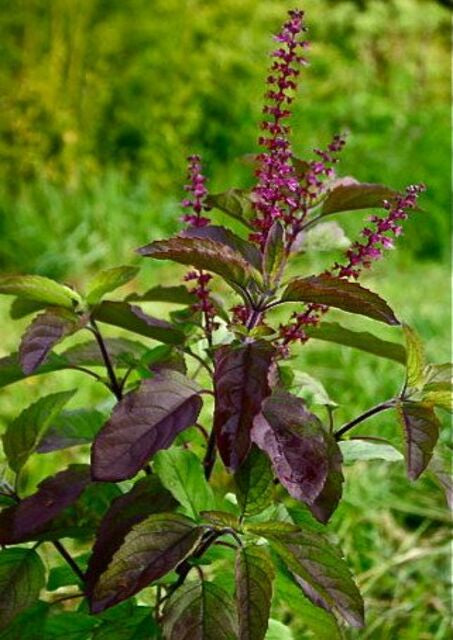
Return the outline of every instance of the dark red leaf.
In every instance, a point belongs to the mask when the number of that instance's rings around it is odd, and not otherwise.
[[[383,201],[386,199],[390,200],[395,197],[396,193],[393,189],[380,184],[360,183],[351,178],[342,178],[333,185],[330,192],[324,202],[322,209],[322,214],[325,215],[343,211],[348,211],[378,207],[382,207]]]
[[[252,434],[252,439],[270,458],[275,473],[281,483],[294,498],[307,504],[317,518],[323,522],[327,521],[337,504],[341,493],[341,453],[333,438],[324,428],[318,418],[307,410],[303,400],[284,391],[277,391],[264,402],[261,414],[255,418]],[[338,463],[340,463],[340,472],[338,477]]]
[[[93,317],[97,320],[115,326],[126,329],[132,332],[169,344],[181,344],[185,338],[184,334],[169,323],[155,318],[145,313],[140,307],[123,302],[103,301],[93,310]]]
[[[294,279],[287,287],[282,296],[282,301],[303,302],[323,304],[341,309],[348,312],[367,316],[376,320],[392,325],[400,324],[388,304],[376,294],[365,288],[356,282],[352,282],[333,276],[323,274],[321,275]]]
[[[86,574],[86,584],[87,592],[91,593],[99,577],[107,568],[114,554],[122,544],[125,537],[132,527],[154,513],[171,512],[178,504],[172,496],[163,486],[155,475],[140,479],[130,491],[115,499],[100,524]]]
[[[263,401],[271,392],[268,375],[274,354],[274,349],[267,343],[263,341],[257,341],[252,343],[239,346],[226,345],[219,348],[215,354],[215,400],[214,423],[219,451],[225,465],[233,471],[237,470],[248,454],[251,444],[250,434],[255,416],[259,413]]]
[[[176,371],[164,370],[151,379],[143,381],[138,389],[127,394],[116,406],[109,420],[97,435],[92,450],[92,465],[93,477],[97,480],[118,481],[133,477],[150,459],[158,451],[169,447],[179,432],[195,424],[203,402],[198,394],[199,388],[195,383]]]
[[[226,228],[218,225],[209,225],[204,227],[191,227],[185,230],[181,235],[183,237],[192,237],[207,238],[230,247],[232,250],[237,251],[251,264],[260,271],[261,269],[261,255],[257,247],[250,242],[245,240]]]
[[[162,513],[149,516],[131,529],[114,555],[106,570],[101,574],[90,595],[90,607],[92,613],[98,613],[130,597],[173,569],[196,548],[204,532],[204,528],[195,526],[191,520],[179,514]]]
[[[406,440],[406,458],[409,478],[413,480],[417,479],[426,468],[430,461],[439,435],[440,423],[434,412],[433,408],[420,403],[406,401],[401,403],[397,408],[401,424],[405,430]]]
[[[67,507],[75,502],[91,481],[89,465],[72,465],[67,469],[39,483],[37,492],[26,498],[16,505],[3,510],[0,514],[0,544],[15,544],[33,539],[37,535],[42,532],[46,525]]]
[[[32,374],[46,359],[49,353],[54,346],[66,336],[71,334],[81,328],[83,321],[74,314],[63,309],[55,308],[38,315],[28,327],[22,338],[19,352],[20,362],[23,370],[26,375]]]

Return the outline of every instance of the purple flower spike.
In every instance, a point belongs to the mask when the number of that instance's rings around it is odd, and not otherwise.
[[[191,226],[200,227],[206,226],[210,221],[208,218],[200,214],[208,208],[203,204],[208,191],[205,185],[206,179],[202,173],[201,160],[199,155],[192,155],[188,157],[188,177],[189,183],[184,188],[193,198],[185,198],[181,203],[184,208],[188,209],[192,209],[192,213],[184,214],[182,219]]]

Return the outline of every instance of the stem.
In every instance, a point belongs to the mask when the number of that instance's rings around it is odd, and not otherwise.
[[[212,473],[216,458],[216,435],[213,427],[209,436],[207,447],[205,455],[203,462],[205,476],[206,480],[210,479]]]
[[[188,346],[187,348],[183,350],[186,354],[191,356],[195,359],[204,367],[211,377],[213,377],[214,373],[212,369],[209,366],[203,359],[203,358],[194,353]]]
[[[99,382],[103,382],[101,376],[90,370],[89,369],[82,366],[74,365],[72,365],[68,368],[82,372],[94,378]]]
[[[122,389],[120,384],[117,378],[109,355],[104,341],[96,322],[93,317],[91,319],[92,330],[94,334],[103,358],[110,381],[110,388],[113,393],[119,402],[122,398]]]
[[[52,541],[55,548],[65,560],[77,576],[83,583],[85,581],[85,577],[83,573],[69,553],[60,541]]]
[[[395,406],[395,399],[392,399],[381,403],[373,407],[349,422],[344,425],[334,434],[337,441],[341,440],[343,435],[357,425],[374,415]]]

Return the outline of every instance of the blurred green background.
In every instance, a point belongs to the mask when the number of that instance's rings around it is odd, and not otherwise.
[[[270,38],[294,3],[281,0],[18,0],[13,4],[0,0],[1,111],[0,116],[0,272],[40,273],[82,286],[95,269],[138,261],[132,248],[177,230],[187,154],[195,151],[203,156],[212,191],[252,184],[251,170],[241,157],[255,151]],[[429,187],[395,251],[367,277],[367,284],[387,298],[400,316],[415,326],[425,340],[428,356],[438,363],[450,359],[449,255],[450,251],[450,15],[446,0],[304,0],[312,47],[294,111],[293,140],[298,156],[327,143],[334,132],[349,131],[348,144],[342,156],[341,172],[364,181],[384,182],[398,188],[421,180]],[[332,522],[366,596],[369,626],[364,632],[347,632],[345,637],[378,640],[443,640],[449,638],[449,516],[440,490],[429,475],[414,486],[407,481],[402,466],[375,462],[348,467],[346,500]],[[345,420],[394,393],[403,378],[396,365],[346,349],[309,344],[300,354],[300,366],[323,381]],[[41,394],[77,385],[80,390],[74,405],[102,401],[102,395],[72,373],[30,379],[0,392],[0,425]],[[15,349],[26,320],[10,325],[7,298],[0,301],[3,355]],[[182,271],[147,262],[138,281],[145,288],[157,282],[173,283]],[[295,640],[310,638],[295,601],[279,612],[291,625]],[[46,455],[30,472],[33,482],[61,466],[61,458]],[[340,217],[350,238],[363,226],[363,213]],[[388,419],[375,419],[373,427],[390,434],[398,430]]]

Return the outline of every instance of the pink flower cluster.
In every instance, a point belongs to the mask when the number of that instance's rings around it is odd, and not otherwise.
[[[356,242],[345,252],[348,259],[346,266],[335,262],[334,267],[325,273],[345,278],[358,278],[362,269],[370,267],[373,261],[382,257],[384,249],[393,248],[393,236],[399,236],[402,232],[401,222],[407,219],[409,211],[416,206],[417,198],[425,189],[425,185],[413,185],[406,188],[405,194],[399,194],[393,202],[383,201],[383,207],[388,213],[383,217],[374,215],[369,219],[374,225],[374,229],[366,226],[360,234],[367,239],[365,243]],[[289,343],[296,341],[306,342],[309,338],[303,327],[314,326],[321,320],[323,314],[328,311],[329,306],[310,303],[303,313],[295,313],[291,316],[293,321],[286,325],[280,327],[281,351],[283,356],[287,355]]]
[[[292,153],[288,139],[290,128],[284,121],[292,114],[288,108],[293,100],[301,65],[307,62],[301,53],[309,44],[300,37],[306,30],[303,20],[304,16],[303,11],[289,11],[289,18],[275,39],[281,46],[272,53],[273,60],[267,80],[268,90],[265,95],[269,103],[264,106],[263,112],[267,116],[261,126],[266,134],[259,137],[259,144],[266,150],[257,157],[260,165],[256,173],[259,181],[253,191],[256,214],[253,224],[257,231],[251,234],[250,239],[256,242],[263,248],[269,230],[275,219],[285,220],[285,212],[297,210],[299,202],[298,192],[299,184],[292,162]]]
[[[189,184],[185,185],[184,190],[191,194],[191,198],[185,198],[182,202],[182,206],[187,209],[192,209],[191,213],[184,214],[182,220],[192,226],[199,227],[203,227],[210,223],[210,219],[202,215],[202,212],[209,209],[203,203],[208,191],[205,185],[206,179],[202,173],[201,160],[199,155],[192,155],[188,157],[188,176]]]
[[[397,237],[402,234],[402,222],[408,218],[408,211],[414,208],[419,194],[426,190],[424,185],[411,185],[406,188],[406,192],[397,196],[393,202],[384,201],[383,206],[388,212],[386,216],[382,217],[374,215],[370,219],[375,228],[365,227],[360,234],[367,240],[363,243],[355,242],[346,253],[348,260],[347,265],[335,264],[333,270],[338,272],[339,277],[349,277],[358,278],[362,268],[369,268],[374,260],[381,258],[385,249],[393,248],[393,236]]]

